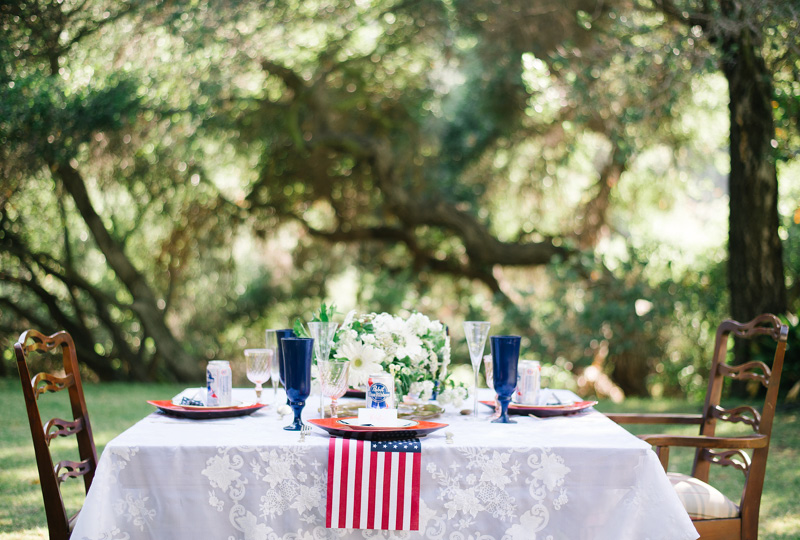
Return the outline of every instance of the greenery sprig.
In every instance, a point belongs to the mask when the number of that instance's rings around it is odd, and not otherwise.
[[[322,303],[320,309],[312,315],[311,322],[331,322],[337,312],[335,304],[326,305],[325,303]],[[308,331],[300,318],[295,318],[293,326],[293,330],[296,337],[307,338],[311,337]]]

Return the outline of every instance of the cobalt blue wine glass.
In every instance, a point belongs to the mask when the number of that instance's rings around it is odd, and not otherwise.
[[[278,351],[277,352],[278,379],[285,389],[285,370],[283,358],[283,353],[281,343],[281,339],[288,337],[294,337],[293,329],[280,329],[278,330],[270,329],[265,331],[267,348],[271,348],[274,343]],[[287,404],[289,404],[288,395],[287,397]],[[274,384],[275,379],[273,379]]]
[[[301,419],[301,414],[311,390],[311,368],[314,340],[310,338],[300,338],[288,337],[281,340],[284,364],[285,387],[289,404],[294,412],[294,420],[291,425],[284,427],[285,430],[294,431],[300,431],[303,426]]]
[[[497,423],[517,423],[508,417],[508,407],[517,383],[517,370],[521,340],[521,336],[490,336],[490,344],[492,355],[494,388],[500,408],[500,416],[491,421]]]

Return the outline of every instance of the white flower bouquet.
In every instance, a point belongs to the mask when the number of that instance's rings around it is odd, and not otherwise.
[[[335,358],[350,360],[349,382],[351,387],[362,388],[366,386],[370,374],[385,371],[393,375],[399,403],[405,396],[418,401],[428,401],[436,392],[439,403],[452,403],[459,407],[467,395],[467,389],[454,383],[448,379],[448,368],[450,361],[450,339],[445,326],[437,320],[433,321],[423,314],[414,313],[406,319],[385,313],[358,314],[352,310],[346,317],[336,334],[331,354]]]

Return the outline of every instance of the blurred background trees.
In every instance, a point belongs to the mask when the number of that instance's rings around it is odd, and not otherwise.
[[[287,326],[296,315],[307,319],[322,299],[363,311],[422,311],[452,327],[455,361],[467,361],[459,322],[471,318],[489,318],[495,332],[519,333],[525,338],[523,355],[547,362],[559,384],[586,384],[593,391],[634,395],[701,392],[715,326],[723,319],[773,309],[797,326],[800,217],[798,12],[792,2],[702,4],[656,1],[652,4],[473,0],[249,2],[0,1],[0,344],[5,352],[0,369],[10,370],[10,345],[27,326],[72,332],[88,371],[101,379],[197,379],[208,358],[239,358],[242,348],[262,342],[264,328]],[[800,378],[797,356],[787,365],[787,386]],[[743,65],[759,70],[751,86]]]

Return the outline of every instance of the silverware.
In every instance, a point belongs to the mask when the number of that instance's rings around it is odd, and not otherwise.
[[[299,442],[301,443],[305,442],[306,435],[311,432],[311,426],[307,424],[303,424],[301,428],[300,434],[300,438]]]
[[[449,444],[454,444],[453,437],[454,439],[454,434],[451,432],[447,431],[446,433],[445,431],[446,443]]]

